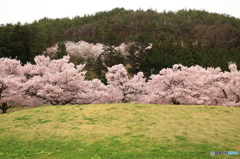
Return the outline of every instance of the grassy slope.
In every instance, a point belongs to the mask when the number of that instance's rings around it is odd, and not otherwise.
[[[217,156],[211,157],[209,154],[210,150],[221,151],[236,151],[240,152],[240,117],[240,108],[215,106],[167,105],[133,104],[98,104],[96,105],[49,106],[23,110],[0,115],[0,157],[11,158],[78,158],[179,158],[237,158],[240,156]]]

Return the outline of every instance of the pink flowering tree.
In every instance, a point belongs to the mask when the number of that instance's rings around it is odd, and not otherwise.
[[[86,85],[84,81],[85,76],[85,72],[83,71],[84,65],[79,65],[75,67],[73,63],[68,63],[70,58],[69,56],[65,56],[61,59],[57,60],[52,60],[48,57],[42,56],[36,56],[34,60],[35,60],[36,65],[29,64],[25,65],[25,73],[28,77],[29,75],[29,79],[26,83],[24,90],[26,94],[32,97],[36,97],[43,100],[48,103],[52,103],[50,104],[55,105],[61,104],[62,105],[76,103],[76,101]]]
[[[57,58],[58,46],[57,42],[56,44],[55,44],[51,47],[45,49],[47,50],[43,51],[43,54],[51,58],[52,59]]]
[[[103,44],[94,44],[83,41],[80,41],[76,43],[72,42],[67,42],[66,45],[66,50],[70,57],[73,58],[77,58],[81,56],[82,57],[85,59],[91,58],[96,59],[103,51]]]
[[[228,98],[228,103],[225,105],[234,106],[240,107],[240,71],[237,70],[237,65],[234,63],[229,63],[229,68],[230,72],[224,72],[226,73],[225,77],[228,77],[227,84],[225,85],[225,89],[227,93],[226,94],[227,97],[225,98]]]
[[[229,68],[230,72],[221,72],[217,74],[215,74],[212,78],[212,86],[216,93],[214,94],[215,101],[218,105],[233,106],[240,107],[240,73],[237,69],[237,65],[233,63],[229,63]]]
[[[97,43],[99,44],[94,44],[83,41],[76,42],[67,41],[65,44],[67,54],[70,56],[70,60],[73,62],[75,62],[80,57],[86,60],[89,59],[96,59],[103,51],[103,44]],[[43,52],[43,54],[48,56],[52,59],[56,58],[58,49],[58,45],[56,43],[55,45],[51,47],[46,49],[47,50]]]
[[[139,95],[143,93],[144,93],[146,83],[144,77],[143,79],[143,74],[144,73],[140,72],[132,78],[130,80],[128,77],[127,72],[125,68],[122,64],[118,64],[108,68],[108,72],[106,74],[107,83],[114,88],[117,89],[120,94],[122,94],[118,96],[121,97],[121,102],[128,102],[132,101],[133,102],[137,100],[138,96]]]
[[[229,63],[229,72],[222,72],[220,68],[204,68],[200,66],[196,66],[186,67],[180,64],[176,64],[171,68],[163,69],[157,74],[151,76],[147,83],[142,72],[137,73],[130,79],[125,68],[122,64],[115,65],[109,68],[106,77],[108,85],[104,85],[99,79],[85,80],[84,64],[75,66],[74,64],[69,62],[70,57],[65,55],[62,59],[52,60],[48,57],[42,56],[38,56],[34,59],[36,64],[27,64],[22,67],[20,61],[6,58],[0,58],[0,108],[4,114],[8,108],[14,107],[17,104],[32,106],[42,103],[50,103],[53,105],[78,104],[131,102],[146,103],[169,104],[185,104],[220,105],[240,107],[240,71],[237,70],[237,66],[233,63]]]
[[[20,104],[20,102],[24,100],[23,97],[23,92],[21,91],[22,85],[25,81],[25,77],[23,74],[23,70],[20,61],[14,60],[16,59],[0,58],[0,108],[2,111],[2,113],[6,113],[7,109],[14,107],[16,104]]]
[[[213,69],[205,69],[199,66],[186,67],[179,64],[175,64],[172,68],[162,69],[157,75],[153,75],[149,78],[151,78],[147,84],[147,95],[145,98],[146,103],[177,104],[203,104],[207,105],[212,103],[214,100],[213,94],[216,95],[218,91],[214,88],[213,90],[212,79],[212,75],[220,72],[219,68]]]
[[[80,93],[76,102],[76,104],[93,104],[102,103],[106,103],[108,98],[109,98],[106,93],[107,92],[107,88],[101,81],[97,79],[94,79],[90,81],[84,81],[85,85],[85,87],[83,88],[81,93]]]
[[[104,51],[103,48],[103,44],[98,43],[96,44],[90,43],[83,41],[75,42],[67,41],[65,44],[66,52],[70,57],[70,61],[76,64],[81,64],[85,63],[85,68],[87,72],[86,75],[87,79],[89,76],[96,75],[93,73],[99,72],[96,70],[99,70],[99,67],[95,66],[98,62],[97,59],[102,52]],[[56,59],[57,55],[58,48],[59,46],[57,44],[47,49],[43,53],[43,54],[48,56],[52,59]]]
[[[48,57],[42,56],[36,56],[35,61],[36,65],[28,64],[25,65],[25,75],[30,79],[26,83],[24,90],[26,94],[32,97],[35,97],[53,105],[78,104],[82,104],[101,103],[105,101],[107,97],[105,96],[107,87],[103,84],[98,79],[94,79],[89,81],[85,80],[85,73],[86,73],[83,69],[85,65],[79,65],[75,66],[73,63],[69,63],[70,56],[65,56],[61,59],[56,60],[52,60]]]

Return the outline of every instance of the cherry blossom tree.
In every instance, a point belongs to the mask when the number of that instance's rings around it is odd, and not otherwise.
[[[21,91],[22,85],[22,84],[25,80],[25,78],[23,75],[23,70],[20,61],[14,60],[16,59],[0,58],[0,108],[2,111],[2,113],[6,113],[7,109],[14,107],[16,103],[18,103],[23,100],[23,92]]]
[[[79,95],[77,100],[76,103],[79,104],[90,104],[103,103],[107,103],[109,96],[105,93],[107,92],[107,88],[101,81],[97,79],[94,79],[90,81],[85,81],[84,80],[85,86],[82,91],[81,95]]]
[[[84,41],[75,42],[67,41],[65,44],[67,54],[69,55],[71,59],[69,59],[73,62],[77,60],[77,58],[81,57],[85,59],[91,58],[96,59],[100,54],[104,52],[104,45],[100,43],[95,44],[86,42]],[[129,50],[130,46],[135,45],[137,45],[133,42],[129,43],[122,43],[118,46],[114,47],[114,49],[118,52],[120,52],[125,58],[128,54],[129,56]],[[58,50],[58,44],[55,44],[54,46],[47,48],[46,49],[43,53],[43,54],[48,56],[52,59],[56,58]],[[153,44],[149,44],[149,46],[145,48],[146,49],[144,50],[151,49],[152,45]],[[137,51],[136,50],[135,55],[138,55],[139,52]]]
[[[56,58],[58,49],[58,44],[57,43],[55,44],[51,47],[45,49],[47,50],[43,51],[43,54],[50,57],[52,59]]]
[[[107,85],[107,91],[105,92],[107,97],[106,99],[105,97],[105,102],[103,103],[121,103],[123,98],[123,95],[122,90],[117,87],[116,87],[112,85]]]
[[[217,93],[216,89],[212,89],[212,74],[217,74],[221,71],[219,68],[213,69],[205,69],[200,66],[185,67],[185,66],[179,64],[175,64],[172,68],[162,69],[157,75],[153,75],[149,78],[151,78],[147,84],[147,95],[145,98],[145,103],[173,104],[203,104],[207,105],[213,102],[214,99],[213,94],[216,95]]]
[[[107,83],[111,86],[118,89],[121,94],[122,94],[121,97],[122,97],[121,102],[128,102],[132,101],[132,102],[136,101],[138,95],[143,93],[145,91],[145,87],[146,83],[144,77],[143,79],[143,74],[144,73],[140,72],[132,78],[130,80],[128,77],[127,72],[125,68],[122,64],[117,64],[119,65],[115,65],[109,68],[108,67],[108,71],[106,74]]]
[[[212,77],[212,82],[213,90],[215,90],[216,94],[214,95],[216,103],[220,105],[231,106],[235,106],[240,107],[240,73],[237,69],[237,65],[234,63],[229,63],[229,68],[230,72],[221,72],[218,74]]]
[[[26,84],[24,90],[26,94],[30,96],[39,98],[43,100],[48,103],[52,103],[50,104],[55,105],[61,104],[62,105],[76,103],[76,101],[82,93],[84,88],[86,84],[84,81],[85,75],[86,72],[83,71],[84,65],[79,65],[75,67],[73,63],[68,63],[70,58],[69,56],[65,56],[61,59],[57,60],[52,60],[48,57],[42,56],[36,56],[34,60],[35,60],[36,65],[28,64],[25,67],[25,74],[30,77]]]
[[[96,59],[104,50],[103,49],[103,44],[98,43],[96,44],[89,43],[84,41],[80,41],[76,43],[69,41],[68,40],[65,44],[67,54],[70,56],[72,62],[76,61],[79,57],[83,58],[86,60],[90,58]],[[47,50],[42,53],[48,56],[52,59],[56,57],[57,49],[58,49],[58,45],[56,43],[55,45],[51,47],[46,49]]]
[[[144,78],[142,72],[139,73],[129,80],[126,70],[123,65],[116,65],[108,69],[106,76],[108,84],[113,88],[117,89],[116,93],[118,97],[121,97],[121,102],[130,102],[128,101],[143,103],[173,104],[210,105],[240,106],[240,91],[239,87],[240,83],[240,73],[237,69],[236,64],[230,62],[229,66],[230,72],[222,72],[220,68],[204,68],[200,66],[195,66],[187,67],[180,64],[176,64],[171,68],[163,69],[156,75],[152,75],[147,83],[146,83]]]
[[[131,102],[144,103],[169,104],[183,104],[220,105],[240,107],[240,71],[237,70],[237,66],[233,63],[229,63],[229,71],[222,72],[220,68],[204,68],[200,66],[195,66],[187,67],[177,63],[170,68],[163,69],[157,74],[151,76],[147,83],[142,72],[139,72],[130,79],[125,68],[122,64],[115,65],[107,68],[108,72],[106,73],[107,85],[104,85],[99,79],[85,80],[86,71],[84,71],[85,64],[75,65],[69,62],[71,56],[65,56],[61,59],[56,60],[52,60],[48,57],[42,56],[35,56],[35,64],[28,63],[22,67],[20,61],[1,57],[0,62],[0,108],[4,114],[8,108],[14,107],[14,104],[20,104],[30,106],[42,103],[49,103],[53,105],[78,104]]]
[[[229,68],[230,72],[226,72],[225,79],[228,77],[227,82],[228,82],[226,86],[225,84],[225,89],[227,93],[225,94],[228,99],[228,103],[223,103],[230,106],[236,106],[240,107],[240,71],[237,70],[237,65],[234,63],[229,63]]]
[[[53,105],[78,104],[82,104],[101,103],[105,101],[107,97],[105,96],[106,88],[107,88],[99,79],[94,79],[89,81],[85,80],[85,73],[86,73],[83,69],[85,65],[79,65],[75,66],[73,63],[69,63],[70,56],[65,56],[61,59],[56,60],[52,60],[48,57],[42,56],[38,56],[34,58],[36,65],[28,64],[25,65],[25,75],[30,78],[26,83],[24,90],[26,94],[32,97],[36,97],[43,100],[47,103],[51,103]]]

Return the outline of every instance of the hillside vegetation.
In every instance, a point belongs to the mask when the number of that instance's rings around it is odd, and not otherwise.
[[[174,64],[179,63],[187,66],[198,65],[205,67],[220,67],[224,70],[227,70],[227,66],[229,61],[236,62],[238,66],[240,63],[239,53],[240,49],[240,19],[224,14],[210,13],[203,10],[180,10],[176,12],[166,11],[160,13],[150,9],[146,11],[140,9],[135,11],[122,8],[116,8],[109,11],[102,11],[92,15],[86,15],[82,17],[77,16],[73,18],[51,19],[46,17],[30,24],[3,24],[0,28],[0,57],[4,57],[19,58],[24,64],[28,61],[32,62],[35,56],[41,54],[45,49],[54,45],[57,43],[61,44],[62,42],[71,41],[77,42],[81,40],[92,43],[101,43],[105,45],[113,45],[117,46],[123,42],[138,42],[138,45],[144,46],[149,43],[153,43],[153,47],[147,54],[143,56],[141,62],[143,66],[139,67],[139,71],[143,71],[148,77],[154,67],[153,73],[156,73],[163,68],[170,67]]]
[[[7,159],[14,158],[59,158],[99,158],[182,158],[236,158],[240,156],[217,155],[213,157],[209,155],[211,150],[220,151],[240,151],[239,119],[240,113],[239,108],[218,106],[184,105],[180,106],[172,105],[138,104],[120,104],[101,104],[89,105],[53,106],[41,107],[23,110],[0,115],[1,126],[0,131],[0,156]]]

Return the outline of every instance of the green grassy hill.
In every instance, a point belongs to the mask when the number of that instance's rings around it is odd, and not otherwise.
[[[232,107],[213,106],[171,105],[131,104],[98,104],[94,105],[83,105],[53,106],[41,107],[16,111],[0,115],[0,158],[9,159],[35,158],[46,159],[77,159],[81,158],[98,159],[105,159],[112,158],[116,159],[133,158],[226,158],[239,158],[240,156],[225,156],[216,155],[213,157],[209,155],[211,150],[220,151],[236,151],[240,152],[240,117],[240,109]]]

